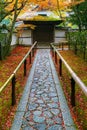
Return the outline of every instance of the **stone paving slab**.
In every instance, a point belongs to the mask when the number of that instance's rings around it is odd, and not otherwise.
[[[46,49],[39,49],[32,67],[24,92],[21,100],[17,110],[16,114],[11,130],[75,130],[75,126],[71,117],[70,112],[68,107],[62,90],[57,74],[52,60],[50,55],[50,51]]]

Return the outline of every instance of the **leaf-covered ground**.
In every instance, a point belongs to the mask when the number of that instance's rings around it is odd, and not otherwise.
[[[29,47],[23,47],[20,46],[16,47],[16,48],[12,50],[11,55],[6,58],[5,60],[1,61],[0,62],[0,88],[6,80],[12,73],[17,66],[28,51],[29,49]]]
[[[65,51],[61,52],[61,53],[64,58],[74,71],[75,73],[76,71],[76,73],[85,84],[86,86],[87,84],[87,62],[86,62],[78,56],[77,56],[71,51]]]
[[[16,76],[16,104],[13,108],[13,106],[11,106],[11,91],[12,93],[11,87],[11,83],[9,83],[5,89],[0,95],[0,130],[9,130],[11,126],[12,120],[14,117],[15,113],[19,100],[22,95],[23,90],[27,79],[28,73],[29,75],[29,71],[31,67],[31,65],[29,63],[29,56],[27,59],[27,73],[25,77],[24,76],[24,69],[23,71],[24,66],[23,64],[17,73]],[[4,83],[5,81],[6,83],[7,78],[12,74],[15,69],[21,61],[27,52],[29,51],[30,47],[16,46],[18,47],[14,48],[11,52],[11,55],[6,58],[5,60],[1,61],[0,62],[0,88]]]
[[[62,69],[63,67],[62,72],[62,77],[60,77],[60,80],[63,87],[64,92],[66,96],[66,98],[68,102],[69,108],[70,106],[70,110],[74,120],[77,127],[77,129],[82,130],[86,130],[87,128],[87,98],[83,93],[79,86],[76,83],[75,88],[76,92],[75,93],[76,102],[76,106],[72,108],[71,103],[70,97],[71,95],[71,89],[70,85],[71,86],[70,82],[71,77],[69,73],[63,64]],[[84,61],[84,60],[77,56],[71,51],[67,50],[68,51],[60,51],[61,54],[66,61],[74,71],[80,78],[84,83],[87,87],[87,62]],[[58,63],[56,66],[57,71],[59,72]]]
[[[23,66],[20,68],[16,75],[16,104],[13,108],[13,106],[11,106],[11,83],[10,83],[0,96],[0,129],[3,130],[9,130],[11,126],[12,122],[12,120],[14,117],[16,109],[24,88],[24,86],[26,82],[28,74],[29,74],[29,69],[30,71],[31,66],[29,63],[29,57],[27,60],[27,76],[25,77],[24,78],[23,71]],[[71,106],[70,99],[71,90],[70,85],[70,79],[71,77],[68,72],[63,65],[63,74],[61,78],[60,79],[61,83],[63,87],[64,92],[66,96],[66,98],[68,102],[69,107],[74,120],[77,127],[77,129],[82,130],[86,130],[87,128],[87,99],[85,95],[83,94],[81,89],[76,85],[76,105],[73,109]],[[19,46],[12,50],[11,55],[4,60],[2,61],[0,61],[0,88],[6,80],[14,70],[17,66],[28,51],[29,49],[29,47],[23,47]],[[77,74],[82,80],[87,86],[87,62],[84,62],[82,59],[75,55],[74,54],[72,51],[61,51],[61,54],[67,62],[71,67]],[[58,63],[56,66],[56,67],[58,71]]]

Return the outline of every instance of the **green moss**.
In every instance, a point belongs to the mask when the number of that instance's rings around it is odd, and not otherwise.
[[[0,88],[3,84],[2,81],[1,83],[0,81]]]
[[[35,21],[54,21],[61,20],[57,17],[53,17],[52,15],[48,17],[49,16],[43,16],[37,15],[39,16],[35,16],[33,17],[28,19],[28,20]]]

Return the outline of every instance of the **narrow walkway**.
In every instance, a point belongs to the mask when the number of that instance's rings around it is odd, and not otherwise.
[[[39,49],[32,67],[31,72],[26,85],[22,98],[18,107],[13,125],[11,129],[12,130],[75,130],[75,127],[72,119],[63,93],[58,79],[54,65],[52,59],[51,61],[50,51],[46,49]]]

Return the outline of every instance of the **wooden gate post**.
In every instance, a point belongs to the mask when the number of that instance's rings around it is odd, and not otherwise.
[[[31,65],[31,53],[30,51],[29,58],[29,62]]]
[[[73,108],[75,105],[75,82],[73,78],[71,78],[71,104]]]
[[[12,106],[16,104],[16,98],[15,93],[15,89],[16,79],[14,74],[14,77],[12,79]]]
[[[32,50],[32,55],[34,58],[34,47]]]
[[[61,77],[62,75],[62,61],[63,60],[59,59],[59,73]]]
[[[55,50],[55,62],[57,65],[57,54]]]
[[[24,76],[26,76],[26,66],[27,62],[25,58],[24,65]]]

